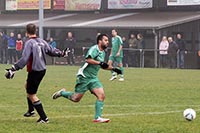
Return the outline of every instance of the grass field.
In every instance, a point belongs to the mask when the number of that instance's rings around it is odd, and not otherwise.
[[[111,119],[111,123],[104,124],[100,123],[96,124],[92,123],[94,109],[95,97],[88,92],[87,92],[80,103],[73,103],[63,98],[56,100],[52,100],[51,94],[63,87],[67,88],[69,90],[73,90],[75,79],[75,75],[79,67],[59,66],[48,66],[46,75],[39,89],[38,95],[41,100],[51,122],[47,124],[37,124],[36,121],[39,117],[26,118],[22,117],[26,110],[27,112],[26,96],[24,88],[24,84],[26,79],[26,73],[25,69],[17,72],[13,80],[8,80],[4,78],[4,69],[8,67],[7,65],[0,65],[0,73],[1,77],[0,84],[0,133],[21,132],[44,132],[79,133],[200,133],[200,119],[199,115],[200,107],[200,70],[181,70],[159,69],[140,69],[131,68],[125,69],[125,81],[123,82],[116,81],[110,82],[109,79],[111,75],[109,71],[100,70],[99,77],[104,86],[106,97],[105,104],[103,112],[103,116]],[[183,110],[190,107],[193,108],[197,111],[197,117],[194,121],[189,122],[184,119],[182,114]]]

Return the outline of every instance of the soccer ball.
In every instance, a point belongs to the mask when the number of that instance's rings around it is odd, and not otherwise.
[[[189,121],[191,121],[196,118],[196,114],[195,110],[194,110],[190,108],[186,109],[185,109],[183,113],[184,118]]]

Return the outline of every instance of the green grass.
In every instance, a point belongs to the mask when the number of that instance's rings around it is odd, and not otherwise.
[[[13,80],[8,80],[4,78],[4,69],[10,66],[6,65],[0,65],[0,91],[0,132],[4,133],[9,132],[54,132],[83,133],[162,133],[200,133],[200,127],[199,106],[200,102],[200,70],[181,70],[159,69],[140,69],[131,68],[125,69],[125,81],[123,82],[116,81],[110,82],[109,79],[112,74],[108,71],[100,70],[99,77],[104,86],[106,97],[103,115],[111,119],[111,122],[106,124],[96,124],[92,123],[94,109],[95,97],[88,92],[85,95],[79,103],[73,103],[63,98],[56,100],[51,100],[51,94],[63,87],[67,88],[69,90],[73,90],[75,82],[75,76],[79,67],[59,66],[48,66],[46,75],[39,88],[38,95],[42,102],[45,110],[50,120],[50,124],[36,124],[37,117],[25,118],[21,115],[27,111],[26,96],[24,85],[26,78],[26,73],[25,69],[17,72]],[[183,110],[190,107],[193,108],[197,111],[197,117],[192,123],[185,120],[182,115]]]

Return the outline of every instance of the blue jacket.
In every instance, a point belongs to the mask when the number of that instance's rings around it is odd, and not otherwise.
[[[50,42],[49,41],[49,45],[50,45],[54,48],[56,48],[56,42],[54,41]]]
[[[7,40],[8,45],[8,49],[15,49],[16,45],[16,38],[15,37],[11,37],[4,34],[3,33],[3,38]]]

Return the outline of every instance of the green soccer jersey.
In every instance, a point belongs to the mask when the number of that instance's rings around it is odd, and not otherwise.
[[[112,37],[112,56],[116,56],[117,53],[121,45],[123,45],[123,42],[120,36],[117,35],[116,37]],[[120,57],[123,57],[123,52],[121,49],[120,53]]]
[[[79,70],[77,75],[82,75],[83,77],[90,78],[96,78],[98,74],[98,72],[100,68],[100,67],[101,66],[97,65],[90,64],[86,62],[85,61]],[[105,57],[105,53],[104,51],[100,51],[98,47],[98,45],[95,45],[91,47],[88,51],[85,57],[87,60],[87,58],[91,58],[97,61],[103,62]]]

